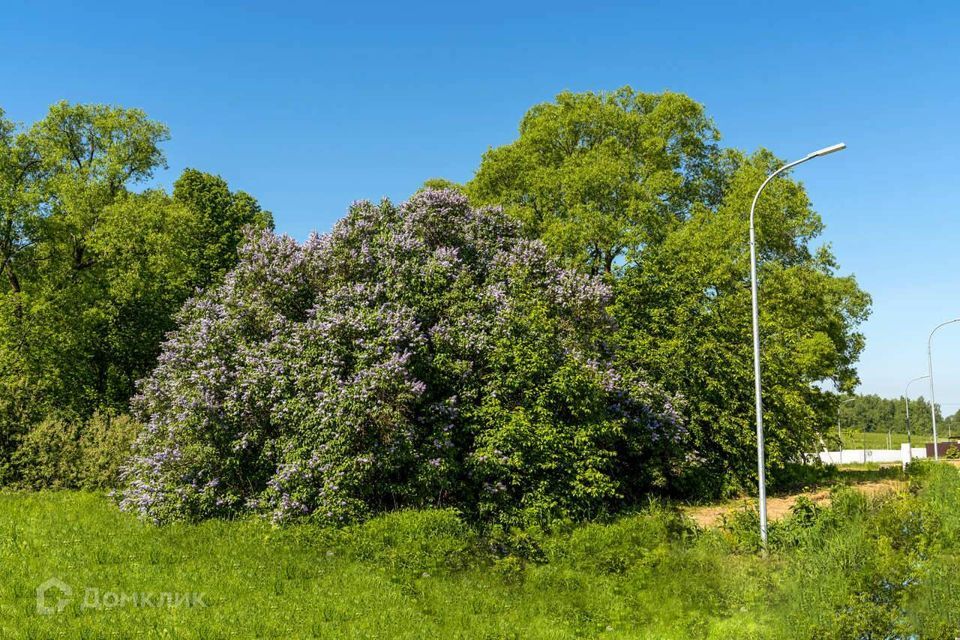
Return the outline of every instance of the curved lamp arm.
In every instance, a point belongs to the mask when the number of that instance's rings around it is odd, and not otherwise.
[[[751,205],[750,214],[750,224],[752,232],[754,222],[754,214],[756,205],[762,192],[770,181],[778,175],[812,159],[840,151],[846,148],[845,143],[839,143],[811,153],[804,157],[786,164],[777,169],[766,178],[756,193]],[[754,239],[751,235],[751,245],[754,245]]]
[[[847,147],[843,142],[813,152],[798,160],[785,164],[768,176],[757,191],[750,208],[749,225],[749,240],[751,268],[750,273],[751,279],[755,389],[755,401],[758,457],[758,475],[760,528],[762,548],[766,550],[767,538],[767,522],[765,476],[763,417],[761,378],[757,280],[756,242],[754,221],[755,217],[755,207],[762,192],[774,177],[804,162],[842,150]]]

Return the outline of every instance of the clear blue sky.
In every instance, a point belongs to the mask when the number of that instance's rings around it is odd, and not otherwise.
[[[512,140],[525,109],[564,90],[605,90],[628,84],[643,91],[679,90],[704,103],[729,145],[751,150],[763,145],[787,159],[842,139],[850,149],[797,170],[827,224],[825,239],[833,244],[844,272],[853,272],[874,298],[874,315],[864,327],[868,346],[861,363],[862,391],[897,396],[909,378],[926,373],[926,331],[942,320],[960,315],[958,231],[960,224],[955,163],[960,143],[960,85],[958,81],[960,10],[956,2],[804,2],[800,3],[640,2],[619,4],[507,3],[291,3],[37,3],[7,1],[0,24],[0,104],[15,121],[32,122],[54,101],[101,102],[140,107],[170,126],[169,167],[157,180],[169,185],[186,165],[218,173],[274,211],[278,229],[303,239],[310,229],[327,230],[354,198],[405,198],[428,176],[468,180],[485,149]],[[935,344],[938,397],[949,414],[960,408],[960,324],[941,331]]]

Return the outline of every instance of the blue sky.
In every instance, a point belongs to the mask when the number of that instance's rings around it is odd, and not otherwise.
[[[628,84],[643,91],[680,90],[705,104],[729,145],[752,150],[762,145],[789,159],[842,139],[849,150],[805,165],[795,173],[807,186],[845,273],[854,273],[874,298],[874,314],[864,328],[868,345],[860,366],[863,392],[899,396],[909,378],[926,373],[926,332],[940,321],[960,316],[958,232],[960,225],[955,160],[960,144],[960,84],[957,79],[960,6],[953,2],[811,2],[778,4],[737,2],[531,3],[301,3],[36,3],[7,1],[0,23],[0,104],[15,121],[38,120],[53,101],[100,102],[139,107],[171,127],[173,138],[166,147],[170,167],[156,178],[168,186],[186,165],[221,174],[235,187],[248,191],[275,213],[278,229],[303,239],[311,229],[328,230],[353,199],[405,198],[428,176],[468,180],[486,149],[512,140],[523,111],[563,90],[605,90]],[[938,397],[948,414],[960,409],[960,323],[939,332],[934,349]]]

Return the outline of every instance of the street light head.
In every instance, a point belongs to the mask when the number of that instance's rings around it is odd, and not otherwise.
[[[834,145],[826,147],[811,153],[808,157],[819,157],[843,150],[846,148],[845,143],[839,143]]]

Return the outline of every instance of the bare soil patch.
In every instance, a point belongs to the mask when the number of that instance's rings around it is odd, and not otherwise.
[[[746,508],[756,508],[757,498],[742,498],[715,505],[691,506],[682,508],[684,513],[695,521],[699,526],[707,528],[721,525],[725,516],[733,512]],[[816,504],[826,506],[830,501],[830,489],[817,489],[784,496],[767,497],[767,512],[769,520],[777,520],[787,515],[799,496],[804,496]],[[884,479],[850,485],[870,497],[884,493],[903,491],[907,484],[904,480]]]

